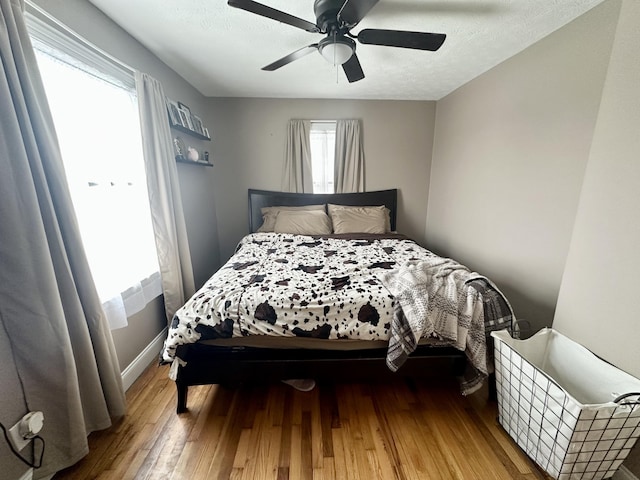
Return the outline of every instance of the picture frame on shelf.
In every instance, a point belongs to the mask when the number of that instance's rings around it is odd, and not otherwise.
[[[198,133],[202,135],[204,135],[203,123],[202,122],[201,118],[194,114],[192,114],[193,126],[194,124],[194,130]]]
[[[191,115],[191,111],[189,107],[183,103],[179,101],[177,102],[178,108],[184,110],[190,117]]]
[[[178,106],[180,111],[180,115],[183,122],[183,126],[193,131],[195,131],[193,123],[192,114],[188,106],[178,101]]]
[[[166,101],[167,109],[169,117],[171,124],[171,126],[180,125],[182,124],[179,109],[177,103],[167,98]]]
[[[189,115],[185,110],[181,109],[179,109],[179,113],[181,121],[180,124],[185,128],[192,130],[191,122],[189,116]]]
[[[172,100],[167,97],[165,99],[170,127],[188,135],[203,140],[211,141],[210,133],[202,121],[201,117],[192,113],[188,106],[181,102]],[[183,154],[186,159],[186,149]]]

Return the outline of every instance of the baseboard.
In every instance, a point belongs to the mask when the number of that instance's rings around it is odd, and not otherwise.
[[[128,390],[138,377],[140,376],[153,360],[158,358],[160,352],[164,341],[167,335],[167,328],[164,328],[140,354],[126,367],[122,373],[122,379],[124,390]]]
[[[621,466],[615,474],[613,475],[612,480],[639,480],[637,476],[636,476],[628,469],[624,466]]]

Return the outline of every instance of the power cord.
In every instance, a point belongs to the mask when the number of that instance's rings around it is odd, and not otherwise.
[[[41,467],[44,454],[45,446],[45,440],[37,434],[32,438],[33,442],[32,447],[32,452],[34,459],[33,463],[26,459],[17,451],[15,449],[11,441],[10,441],[6,427],[0,422],[0,427],[4,434],[5,439],[11,450],[14,455],[25,464],[30,467],[36,469]],[[36,454],[35,449],[35,440],[40,440],[42,448],[38,459],[36,463],[35,458]]]

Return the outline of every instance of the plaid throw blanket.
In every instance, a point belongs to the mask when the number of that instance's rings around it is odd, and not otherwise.
[[[506,299],[488,279],[447,258],[434,257],[429,259],[407,264],[399,269],[387,273],[382,280],[387,289],[394,295],[396,301],[386,362],[389,368],[394,372],[403,364],[410,353],[414,351],[420,339],[424,337],[435,337],[464,352],[469,360],[467,369],[461,382],[462,393],[466,395],[474,392],[479,388],[488,375],[487,330],[510,328],[513,317],[513,312]],[[485,318],[486,311],[491,318]]]

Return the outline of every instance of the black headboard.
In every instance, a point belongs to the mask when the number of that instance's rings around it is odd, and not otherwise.
[[[324,194],[281,192],[249,189],[248,194],[249,216],[249,224],[250,232],[255,232],[263,222],[261,208],[271,206],[296,206],[322,204],[330,204],[368,206],[375,206],[384,205],[390,210],[391,230],[396,231],[397,197],[397,189],[356,193]]]

